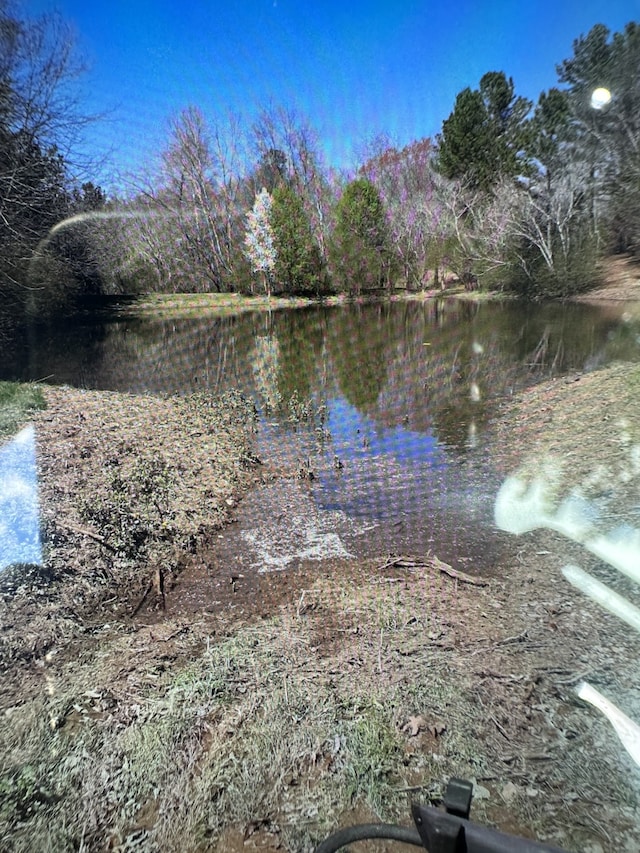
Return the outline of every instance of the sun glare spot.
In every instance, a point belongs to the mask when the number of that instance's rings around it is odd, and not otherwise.
[[[607,88],[601,87],[597,87],[593,92],[591,96],[591,105],[593,109],[601,110],[610,103],[612,97],[610,92]]]

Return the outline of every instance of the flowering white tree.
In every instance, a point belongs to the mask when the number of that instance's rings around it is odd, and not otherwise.
[[[247,215],[247,228],[245,236],[245,254],[251,265],[252,270],[262,274],[264,286],[267,295],[271,295],[271,284],[276,261],[276,251],[274,245],[274,236],[270,218],[272,205],[272,198],[269,192],[264,187],[256,196],[252,210]]]

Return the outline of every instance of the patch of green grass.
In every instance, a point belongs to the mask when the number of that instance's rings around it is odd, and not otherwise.
[[[345,744],[346,758],[343,774],[347,797],[353,801],[362,798],[375,813],[383,815],[388,812],[390,802],[394,799],[390,782],[398,768],[402,752],[402,746],[397,730],[392,721],[389,707],[367,696],[351,720],[344,723],[342,738]]]
[[[30,383],[23,383],[0,381],[0,437],[14,435],[29,418],[31,412],[46,408],[46,402],[41,388],[37,385]]]
[[[28,820],[37,810],[56,801],[56,797],[44,785],[40,774],[33,766],[25,765],[0,778],[0,820],[4,820],[5,816],[15,814],[22,821]]]

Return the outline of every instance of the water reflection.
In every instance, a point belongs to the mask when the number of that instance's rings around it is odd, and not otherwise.
[[[326,509],[341,509],[354,516],[363,516],[379,519],[397,518],[399,514],[424,510],[427,497],[433,492],[443,493],[443,480],[447,462],[447,454],[432,434],[412,431],[401,426],[390,429],[383,427],[371,418],[364,415],[342,398],[329,401],[328,425],[332,438],[333,465],[327,456],[314,489],[317,499]]]
[[[268,459],[313,471],[312,493],[321,506],[380,520],[411,518],[413,531],[423,531],[423,542],[438,541],[455,526],[491,525],[491,498],[498,486],[491,464],[496,449],[486,445],[486,424],[516,389],[550,373],[587,370],[612,358],[639,359],[640,323],[616,310],[583,305],[522,306],[516,303],[485,305],[444,302],[399,302],[279,311],[213,319],[84,321],[64,329],[32,329],[28,362],[9,348],[0,355],[2,378],[32,379],[50,375],[51,381],[93,388],[167,394],[238,387],[255,400],[261,416],[260,453]]]

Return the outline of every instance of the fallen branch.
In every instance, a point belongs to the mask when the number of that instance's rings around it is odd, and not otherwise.
[[[102,536],[89,529],[79,526],[70,522],[65,522],[57,519],[55,524],[68,530],[90,538],[99,543],[112,552],[117,553],[118,549],[112,545]]]
[[[154,590],[157,596],[161,596],[162,605],[162,609],[166,610],[166,601],[164,585],[164,574],[161,568],[157,567],[154,571],[153,575],[146,588],[144,593],[138,602],[131,614],[132,617],[136,616],[139,611],[145,602],[150,592]]]
[[[377,568],[380,572],[392,568],[405,568],[413,570],[424,569],[432,569],[448,576],[455,580],[472,585],[484,587],[489,585],[487,580],[469,575],[454,569],[449,565],[440,560],[436,557],[430,557],[416,558],[404,555],[389,555],[386,562]]]
[[[136,616],[154,586],[153,581],[150,581],[143,595],[132,612],[131,617]]]

